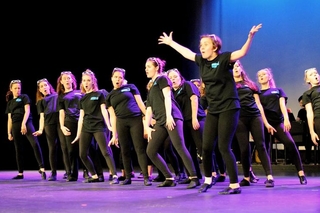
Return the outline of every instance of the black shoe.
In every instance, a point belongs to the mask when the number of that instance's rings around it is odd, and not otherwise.
[[[226,180],[226,176],[219,175],[216,179],[216,182],[224,182]]]
[[[89,170],[84,169],[83,172],[83,178],[87,179],[90,178],[88,171]]]
[[[148,178],[144,178],[144,185],[147,186],[151,186],[152,184],[152,183],[149,177]]]
[[[142,171],[137,178],[144,178]]]
[[[226,188],[223,190],[219,192],[219,194],[224,195],[235,194],[239,194],[241,193],[241,189],[240,187],[238,188],[233,189],[229,187],[227,188]]]
[[[14,180],[20,179],[24,179],[24,175],[18,175],[12,178]]]
[[[304,176],[299,176],[299,178],[300,184],[305,185],[307,184],[307,181],[305,176],[303,175]]]
[[[135,174],[132,172],[130,176],[130,178],[135,178]]]
[[[200,182],[198,178],[192,178],[188,186],[187,185],[187,189],[191,189],[195,188],[200,185]]]
[[[125,179],[124,181],[119,184],[121,185],[130,185],[131,183],[131,179]]]
[[[264,182],[266,187],[274,187],[274,180],[270,179],[268,179]]]
[[[111,181],[110,180],[110,184],[119,184],[119,182],[118,177],[113,177]]]
[[[198,192],[201,193],[205,192],[210,188],[212,187],[212,184],[209,184],[205,183],[199,188]]]
[[[173,180],[168,180],[166,179],[165,181],[158,185],[158,187],[172,187],[176,186],[176,182]]]
[[[163,177],[158,176],[151,181],[153,182],[161,182],[165,181],[165,178]]]
[[[85,179],[86,180],[82,182],[86,183],[89,183],[100,182],[99,179],[100,178],[94,178],[90,177],[89,178]]]
[[[113,180],[113,177],[110,173],[108,180],[111,181]]]
[[[249,173],[250,177],[250,182],[253,183],[257,183],[259,181],[259,177],[258,179],[253,172],[254,171],[250,171]]]
[[[46,173],[40,170],[38,171],[41,175],[42,180],[46,180]]]
[[[57,180],[57,176],[56,172],[52,172],[48,179],[48,181],[56,181]]]
[[[242,179],[239,184],[241,186],[250,186],[250,182],[248,180],[244,179]]]
[[[177,183],[182,184],[190,184],[191,180],[192,179],[186,178],[181,180]]]
[[[73,177],[70,175],[69,175],[66,181],[69,182],[73,182],[77,181],[77,178]],[[88,178],[87,177],[87,179],[88,179]]]
[[[68,174],[66,173],[64,173],[63,178],[63,179],[67,179],[68,178]]]
[[[99,182],[104,182],[104,176],[102,175],[98,175]]]
[[[218,177],[216,177],[212,176],[212,181],[211,185],[215,185],[217,182]]]
[[[117,179],[120,181],[124,181],[126,178],[127,177],[121,176]]]

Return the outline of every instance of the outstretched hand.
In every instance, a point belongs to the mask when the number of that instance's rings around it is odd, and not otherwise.
[[[253,36],[256,32],[258,32],[261,27],[262,29],[262,24],[261,23],[257,25],[252,27],[249,33],[249,36]]]
[[[173,41],[172,36],[173,33],[172,30],[168,36],[164,31],[163,34],[163,35],[159,37],[158,42],[158,44],[163,44],[170,45],[172,42]]]

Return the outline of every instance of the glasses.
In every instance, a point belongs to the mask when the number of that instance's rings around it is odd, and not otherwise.
[[[158,66],[159,66],[159,62],[158,62],[157,58],[153,57],[151,57],[146,60],[150,61],[150,60],[156,63],[157,65]]]
[[[91,70],[87,69],[86,71],[82,72],[82,75],[86,75],[84,74],[89,75],[94,75],[94,74]]]
[[[316,71],[317,72],[316,68],[311,68],[307,69],[303,72],[307,73],[309,71]]]
[[[70,71],[63,71],[62,70],[61,75],[66,74],[72,74],[72,72]]]
[[[14,80],[13,80],[9,83],[12,84],[16,83],[20,83],[22,82],[18,79]]]
[[[217,42],[217,38],[215,34],[211,34],[209,35],[213,40],[215,44],[219,43]]]
[[[44,81],[48,82],[49,81],[45,78],[44,78],[42,79],[41,79],[37,81],[37,85],[40,85],[38,84]]]
[[[125,73],[126,72],[125,69],[121,68],[115,67],[112,72],[113,72],[113,73],[117,71]]]

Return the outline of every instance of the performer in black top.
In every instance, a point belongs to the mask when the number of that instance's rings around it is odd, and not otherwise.
[[[80,101],[80,114],[78,122],[77,136],[72,143],[74,143],[80,139],[79,143],[80,151],[80,157],[85,166],[91,174],[93,176],[84,181],[88,183],[95,182],[100,182],[98,176],[88,152],[93,137],[95,139],[99,147],[102,154],[106,161],[108,167],[111,171],[113,178],[110,184],[117,184],[119,183],[112,151],[111,147],[107,146],[107,144],[109,141],[111,127],[108,112],[106,108],[106,91],[102,91],[98,89],[97,79],[92,71],[88,69],[82,73],[82,81],[80,85],[81,93],[84,94]]]
[[[6,107],[6,113],[8,116],[7,124],[8,136],[8,141],[14,141],[18,171],[19,172],[17,176],[13,177],[13,179],[24,179],[23,170],[24,172],[23,163],[23,146],[24,140],[23,136],[26,136],[31,145],[33,149],[36,160],[40,169],[39,172],[43,180],[45,180],[46,176],[41,148],[37,137],[32,134],[35,130],[32,119],[32,114],[30,108],[31,100],[27,94],[21,94],[21,80],[12,80],[9,85],[9,89],[6,95],[7,106]]]
[[[239,60],[234,63],[233,74],[237,89],[240,101],[240,107],[241,105],[239,120],[235,135],[237,139],[239,146],[241,154],[241,162],[243,170],[244,178],[240,183],[240,186],[250,186],[251,153],[250,145],[249,140],[249,133],[251,133],[253,139],[266,175],[267,176],[266,187],[274,187],[274,184],[270,159],[265,146],[264,123],[266,128],[274,130],[272,126],[268,123],[266,118],[264,112],[263,108],[260,102],[259,95],[260,91],[258,87],[254,82],[250,80],[243,67]]]
[[[320,135],[320,77],[318,72],[316,68],[312,68],[305,70],[305,82],[310,85],[310,89],[304,92],[302,100],[307,112],[307,117],[309,128],[311,139],[313,143],[317,146],[319,145]]]
[[[146,153],[147,142],[143,137],[143,131],[142,113],[145,114],[145,106],[141,98],[138,88],[133,84],[124,84],[125,76],[125,70],[121,68],[114,68],[112,74],[111,79],[113,86],[113,90],[107,95],[106,100],[107,108],[110,114],[110,118],[112,129],[112,137],[109,144],[116,144],[120,143],[121,154],[126,177],[124,181],[120,183],[123,185],[131,184],[132,167],[131,150],[132,144],[136,152],[139,165],[144,177],[144,185],[148,186],[152,185],[149,179],[147,167],[148,167],[148,159]]]
[[[289,120],[288,113],[286,106],[287,97],[285,93],[281,88],[277,88],[270,68],[265,68],[257,71],[257,76],[260,86],[261,92],[259,96],[262,105],[264,110],[267,121],[273,128],[268,128],[265,133],[266,135],[266,143],[270,144],[270,134],[272,135],[284,144],[285,148],[287,149],[291,156],[292,161],[294,164],[298,173],[299,180],[301,184],[308,184],[304,173],[303,166],[301,160],[300,154],[290,133],[291,125]]]
[[[215,146],[214,143],[218,138],[218,147],[225,162],[230,179],[229,187],[218,193],[221,194],[240,194],[241,191],[238,180],[238,174],[235,156],[231,149],[231,145],[238,122],[240,106],[239,100],[232,73],[232,63],[246,55],[250,47],[254,34],[262,27],[262,23],[256,26],[253,26],[249,33],[247,40],[240,50],[232,52],[227,52],[221,53],[222,42],[220,38],[214,34],[210,34],[202,35],[199,47],[201,54],[198,54],[172,40],[172,31],[168,36],[165,32],[158,40],[158,43],[169,45],[187,59],[196,62],[200,69],[200,76],[205,86],[205,90],[206,98],[208,102],[208,106],[203,138],[203,164],[205,176],[205,181],[198,192],[204,192],[212,186],[212,171],[213,165],[212,158]]]
[[[174,147],[181,158],[190,176],[191,181],[187,188],[189,189],[197,187],[200,183],[197,177],[194,165],[191,158],[190,154],[186,148],[183,133],[183,116],[176,101],[175,100],[171,91],[171,81],[162,73],[165,65],[165,61],[158,58],[153,57],[147,59],[145,66],[146,76],[152,80],[152,85],[149,91],[147,98],[145,122],[145,129],[148,139],[147,154],[156,167],[162,172],[166,179],[163,183],[159,184],[158,187],[176,186],[176,183],[166,163],[159,153],[159,150],[161,146],[167,138],[169,136]],[[156,121],[155,125],[151,129],[150,125],[153,117]]]
[[[178,69],[171,69],[167,71],[167,74],[172,83],[173,92],[175,99],[179,105],[180,108],[183,115],[184,120],[183,124],[185,143],[190,153],[199,179],[202,179],[202,176],[199,163],[198,156],[199,154],[201,157],[202,149],[202,137],[205,120],[206,114],[200,103],[200,93],[198,88],[190,81],[186,81],[179,71]]]
[[[57,181],[57,163],[58,151],[59,143],[61,148],[63,157],[63,161],[68,160],[68,152],[66,146],[65,138],[61,130],[59,122],[58,99],[58,95],[52,86],[47,79],[44,78],[37,81],[37,86],[36,101],[37,111],[40,117],[39,120],[39,130],[33,133],[34,136],[38,136],[45,132],[46,137],[49,150],[49,161],[51,169],[51,174],[48,179],[48,181]]]

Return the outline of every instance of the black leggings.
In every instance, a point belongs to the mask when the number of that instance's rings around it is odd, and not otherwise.
[[[275,131],[273,136],[278,139],[281,143],[283,143],[285,147],[288,151],[291,159],[296,168],[297,171],[302,171],[303,169],[303,167],[300,154],[290,133],[291,132],[284,132],[284,123],[276,124],[271,123],[271,125],[277,130]],[[266,142],[268,144],[270,144],[270,135],[265,128]]]
[[[60,128],[60,125],[56,124],[51,124],[53,125],[46,125],[44,129],[47,141],[49,152],[49,161],[52,172],[56,172],[57,170],[57,161],[58,149],[58,145],[59,143],[62,151],[64,166],[69,163],[64,161],[68,158],[68,154],[66,146],[65,138]]]
[[[226,165],[226,169],[229,175],[230,183],[238,183],[238,171],[235,157],[232,151],[231,146],[236,129],[238,123],[239,117],[239,109],[234,109],[236,110],[231,110],[217,114],[212,114],[208,113],[206,119],[203,136],[203,165],[205,177],[209,178],[212,176],[213,164],[213,155],[215,144],[215,142],[218,138],[218,147],[224,161]]]
[[[172,175],[165,160],[163,158],[159,153],[159,150],[169,135],[172,144],[181,158],[187,170],[191,176],[196,176],[195,168],[191,158],[190,154],[186,148],[184,139],[183,134],[183,121],[179,120],[175,120],[176,124],[175,128],[171,131],[167,129],[167,127],[163,125],[159,125],[156,123],[154,127],[155,131],[152,132],[152,138],[149,142],[147,148],[147,154],[153,163],[163,174],[167,178],[172,178]]]
[[[118,138],[120,145],[122,159],[123,165],[127,179],[130,179],[131,174],[132,170],[132,143],[137,155],[138,162],[144,178],[148,178],[148,169],[147,171],[148,163],[148,159],[146,151],[147,144],[143,137],[143,128],[142,117],[138,117],[121,119],[122,118],[117,118],[116,126],[118,134]]]
[[[249,132],[251,132],[253,139],[261,161],[263,167],[266,175],[272,175],[272,171],[271,166],[270,159],[265,146],[264,125],[261,116],[257,117],[240,117],[237,128],[236,132],[236,136],[239,146],[241,154],[241,160],[243,171],[244,177],[250,177],[249,171],[250,173],[251,161],[251,150],[249,140]]]
[[[12,134],[14,142],[15,149],[16,155],[16,159],[18,170],[19,173],[23,173],[24,169],[23,165],[24,159],[23,160],[24,135],[21,134],[21,122],[15,122],[17,123],[12,123]],[[40,168],[44,168],[44,163],[43,159],[42,152],[37,136],[33,136],[33,132],[35,132],[35,129],[32,123],[32,121],[28,121],[26,124],[27,130],[26,136],[32,147],[34,152],[35,157],[37,161],[39,169]]]
[[[92,136],[95,139],[99,147],[102,154],[106,161],[108,167],[111,171],[112,176],[113,175],[117,175],[116,170],[115,164],[111,147],[107,146],[107,144],[109,141],[109,132],[97,132],[93,133],[85,132],[81,132],[80,140],[79,142],[80,158],[85,166],[91,174],[96,176],[97,172],[91,159],[89,155],[89,150],[92,143]]]

